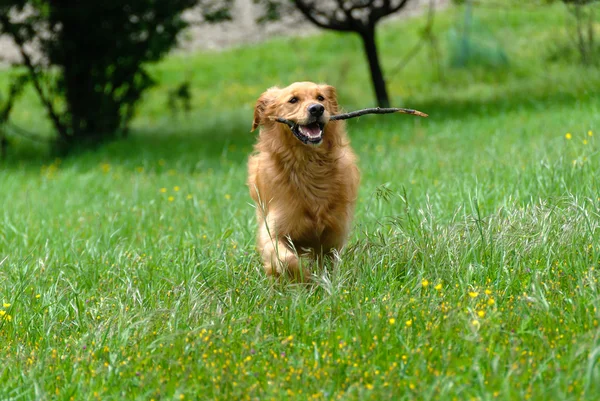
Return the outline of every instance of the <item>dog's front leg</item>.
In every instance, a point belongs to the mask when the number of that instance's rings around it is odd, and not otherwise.
[[[277,277],[286,275],[295,281],[304,282],[309,281],[310,277],[310,271],[306,268],[302,266],[301,260],[295,251],[293,251],[288,243],[288,239],[279,237],[273,229],[273,225],[269,225],[272,221],[272,219],[267,218],[265,223],[260,226],[258,238],[258,249],[262,257],[265,271],[267,275]]]

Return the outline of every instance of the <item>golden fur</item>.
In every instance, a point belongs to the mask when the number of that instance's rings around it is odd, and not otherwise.
[[[269,275],[278,276],[286,272],[294,279],[307,280],[310,273],[306,266],[302,267],[297,254],[320,260],[343,247],[348,235],[354,210],[360,178],[355,155],[350,146],[343,121],[329,121],[329,116],[338,112],[338,106],[335,89],[327,85],[320,85],[309,82],[297,82],[285,88],[271,88],[261,95],[256,104],[252,130],[261,127],[254,153],[248,160],[248,184],[251,197],[255,201],[258,224],[257,248],[262,257],[265,271]],[[299,124],[307,124],[312,117],[307,108],[315,104],[323,105],[325,110],[321,118],[325,125],[322,131],[322,143],[318,146],[302,143],[287,125],[272,121],[271,117],[282,117]],[[295,103],[290,103],[292,98],[296,98]]]

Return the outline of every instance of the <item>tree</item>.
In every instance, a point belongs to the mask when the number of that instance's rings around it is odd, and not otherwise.
[[[184,10],[196,5],[203,5],[207,21],[227,19],[230,0],[106,0],[98,1],[62,0],[0,0],[0,34],[7,34],[19,48],[26,75],[37,93],[57,133],[56,143],[61,153],[66,153],[75,147],[95,144],[108,139],[126,135],[133,112],[142,94],[154,83],[144,67],[146,63],[158,60],[175,45],[178,33],[187,25],[180,15]]]
[[[389,107],[389,97],[384,76],[379,59],[376,40],[376,25],[385,17],[401,10],[408,4],[410,0],[291,0],[295,6],[310,22],[323,29],[345,32],[355,32],[361,37],[364,49],[369,65],[372,83],[379,107]],[[274,0],[263,0],[267,10],[268,17],[272,18],[278,15],[277,8],[278,2]]]

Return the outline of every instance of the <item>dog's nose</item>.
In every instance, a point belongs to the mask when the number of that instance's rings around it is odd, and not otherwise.
[[[309,113],[313,116],[315,117],[319,117],[323,115],[325,109],[323,105],[319,104],[313,104],[308,107],[308,109]]]

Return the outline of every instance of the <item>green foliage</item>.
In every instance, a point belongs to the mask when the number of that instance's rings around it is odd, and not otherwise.
[[[3,2],[0,6],[0,31],[12,37],[26,55],[25,43],[36,43],[45,67],[55,67],[56,73],[50,74],[41,70],[42,65],[35,64],[31,55],[23,60],[59,136],[59,143],[66,152],[75,144],[94,143],[126,132],[135,107],[142,93],[154,83],[145,70],[144,63],[158,61],[175,43],[177,35],[185,25],[181,17],[181,12],[195,4],[195,0],[176,0],[172,1],[142,0],[87,2],[83,6],[76,0],[46,1],[32,1],[17,0]]]
[[[567,33],[557,37],[555,45],[550,49],[549,60],[554,61],[579,62],[588,65],[597,65],[600,61],[600,44],[597,39],[598,34],[597,30],[598,20],[598,15],[600,15],[600,2],[597,0],[546,0],[546,4],[563,3],[570,16],[566,22],[564,30]]]
[[[575,29],[571,29],[574,37],[573,42],[573,47],[577,49],[581,62],[588,65],[600,63],[600,44],[597,40],[597,29],[598,19],[597,17],[600,13],[597,1],[575,0],[569,2],[562,0],[570,5],[569,10],[572,14],[575,21]]]
[[[15,73],[11,79],[11,82],[8,89],[8,95],[6,99],[0,96],[0,158],[4,158],[6,156],[6,152],[9,142],[5,131],[5,127],[9,120],[9,116],[18,97],[20,96],[29,80],[29,75],[23,74]]]
[[[20,95],[23,91],[30,78],[29,75],[21,73],[14,73],[10,80],[10,83],[8,91],[8,95],[5,100],[0,95],[0,127],[4,124],[8,122],[9,118],[11,112],[15,102]]]
[[[600,42],[595,42],[589,45],[585,45],[584,47],[578,47],[571,39],[562,35],[553,43],[548,45],[548,50],[546,56],[546,60],[550,62],[571,63],[577,63],[589,65],[591,66],[598,65],[600,61]]]

